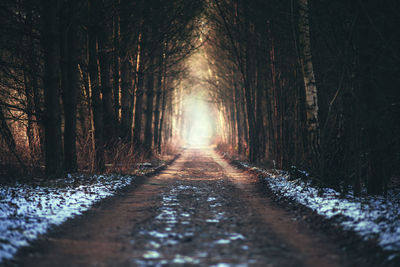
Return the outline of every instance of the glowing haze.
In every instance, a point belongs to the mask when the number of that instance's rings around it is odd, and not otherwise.
[[[213,135],[212,123],[211,112],[210,108],[204,99],[197,97],[192,97],[184,100],[185,109],[184,110],[184,118],[186,127],[184,135],[185,140],[188,145],[208,145],[210,142]]]
[[[216,115],[215,117],[214,107],[210,98],[209,91],[203,82],[208,74],[208,63],[203,49],[200,49],[189,58],[187,64],[188,64],[189,74],[187,78],[183,81],[185,92],[182,101],[182,110],[183,128],[181,134],[181,136],[187,145],[191,146],[208,145],[211,143],[212,139],[216,133],[215,126]]]

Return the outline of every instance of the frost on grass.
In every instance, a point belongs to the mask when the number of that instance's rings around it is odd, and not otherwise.
[[[20,247],[28,245],[29,241],[36,239],[38,235],[43,234],[53,225],[58,225],[70,218],[85,211],[94,203],[106,197],[114,194],[116,190],[130,184],[132,180],[132,176],[112,175],[96,175],[89,178],[85,177],[73,177],[69,174],[69,178],[56,181],[48,185],[29,185],[17,184],[10,186],[0,186],[0,262],[6,259],[12,258]],[[80,185],[75,182],[80,180]]]
[[[345,230],[353,230],[365,240],[371,239],[376,240],[382,248],[390,253],[389,259],[400,258],[400,195],[394,191],[390,191],[387,197],[377,196],[367,196],[357,197],[351,192],[342,197],[339,192],[329,188],[319,189],[312,186],[311,183],[300,179],[293,180],[287,172],[275,170],[271,172],[253,167],[253,170],[263,174],[271,190],[279,197],[289,199],[310,208],[319,214],[329,219],[335,219]],[[248,168],[248,164],[241,164],[245,167]],[[304,176],[308,176],[307,172],[303,172]]]

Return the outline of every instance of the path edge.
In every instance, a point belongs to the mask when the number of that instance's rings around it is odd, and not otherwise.
[[[232,166],[238,169],[246,172],[255,177],[257,185],[257,191],[265,197],[271,199],[273,204],[295,216],[298,222],[303,224],[310,229],[324,235],[333,242],[337,243],[344,253],[349,254],[351,260],[351,254],[366,261],[358,264],[365,264],[362,266],[385,266],[392,267],[399,266],[399,260],[389,261],[388,259],[389,253],[383,250],[376,242],[363,240],[357,233],[352,230],[346,230],[335,221],[335,219],[329,219],[317,213],[310,208],[298,203],[291,199],[278,194],[272,191],[265,177],[261,170],[255,169],[253,165],[245,166],[239,160],[235,159],[230,156],[215,149],[215,152],[219,155]]]
[[[51,225],[45,234],[40,235],[34,240],[29,242],[29,244],[18,249],[17,253],[10,259],[6,259],[0,263],[0,266],[20,266],[20,259],[28,256],[31,254],[40,253],[43,246],[49,239],[60,237],[65,232],[79,224],[83,223],[91,217],[95,215],[98,210],[106,209],[116,203],[126,195],[135,191],[148,180],[148,179],[157,175],[174,163],[182,154],[182,152],[175,154],[173,158],[160,165],[148,172],[142,175],[131,175],[135,177],[130,184],[116,190],[112,196],[106,197],[96,202],[87,210],[76,216],[69,218],[59,225]]]

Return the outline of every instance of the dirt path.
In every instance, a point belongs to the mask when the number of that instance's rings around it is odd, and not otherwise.
[[[23,253],[17,260],[16,265],[31,266],[160,266],[164,265],[237,266],[344,266],[346,262],[337,254],[338,250],[293,220],[289,214],[277,208],[267,199],[256,192],[254,178],[230,166],[210,149],[189,149],[171,166],[155,177],[149,179],[137,189],[127,193],[122,197],[118,197],[110,203],[99,207],[87,215],[70,223],[57,233],[35,245],[30,253]]]

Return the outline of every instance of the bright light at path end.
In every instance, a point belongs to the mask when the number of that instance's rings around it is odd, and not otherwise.
[[[189,145],[208,145],[210,141],[213,132],[212,127],[212,123],[211,112],[206,102],[200,99],[190,99],[186,104],[186,140]]]

